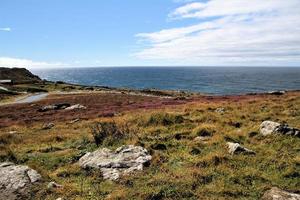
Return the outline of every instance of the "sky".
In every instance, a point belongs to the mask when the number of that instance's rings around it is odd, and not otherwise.
[[[120,66],[300,66],[300,0],[170,0],[41,0],[0,0],[0,66],[7,67],[26,67],[30,68],[71,67]]]

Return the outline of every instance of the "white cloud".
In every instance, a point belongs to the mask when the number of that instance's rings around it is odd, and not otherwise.
[[[63,63],[58,63],[60,62],[55,63],[51,63],[45,62],[35,61],[27,59],[23,59],[6,57],[0,57],[0,67],[14,67],[31,68],[48,67],[56,67],[67,66],[67,64]]]
[[[190,3],[178,8],[168,15],[172,18],[179,19],[194,18],[200,21],[192,26],[166,29],[151,33],[140,33],[136,35],[140,40],[148,42],[147,46],[134,55],[143,59],[169,60],[168,61],[180,64],[219,65],[243,64],[252,65],[281,64],[291,63],[291,62],[300,64],[300,1],[296,0],[288,0],[284,1],[280,0],[253,0],[249,1],[245,0],[211,0],[205,3],[197,2]]]
[[[3,28],[0,28],[0,31],[4,31],[9,32],[11,31],[11,28],[7,27]]]

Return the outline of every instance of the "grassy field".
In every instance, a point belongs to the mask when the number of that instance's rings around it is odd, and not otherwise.
[[[300,128],[300,92],[291,92],[282,96],[264,95],[260,96],[217,98],[205,98],[182,104],[167,106],[162,105],[144,109],[138,106],[134,109],[123,110],[116,115],[105,117],[98,117],[94,115],[90,118],[82,120],[74,124],[69,124],[70,118],[54,120],[55,127],[49,130],[40,130],[45,121],[38,120],[25,123],[14,123],[0,128],[0,161],[8,160],[29,166],[41,173],[45,182],[37,188],[34,194],[34,199],[54,199],[60,197],[67,199],[144,199],[150,200],[169,199],[259,199],[265,190],[274,186],[291,191],[300,192],[300,138],[289,136],[275,135],[264,137],[259,134],[259,126],[263,120],[270,120],[289,124],[290,126]],[[87,152],[104,147],[113,149],[125,144],[132,144],[146,147],[153,157],[149,166],[145,167],[143,171],[124,177],[114,182],[102,179],[100,172],[81,170],[77,163],[78,159]],[[117,139],[112,136],[107,136],[101,146],[97,148],[90,129],[95,123],[105,121],[115,122],[123,134]],[[256,155],[232,155],[228,153],[226,142],[237,142],[256,152]],[[55,181],[64,187],[50,190],[45,187],[49,181]],[[205,135],[211,136],[205,141],[198,141],[194,138]],[[8,112],[0,120],[11,117]],[[224,112],[215,112],[219,108],[223,108]],[[8,131],[17,131],[17,134],[9,134]],[[23,105],[27,107],[36,105]]]

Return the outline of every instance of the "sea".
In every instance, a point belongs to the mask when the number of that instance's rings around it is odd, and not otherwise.
[[[300,67],[106,67],[90,68],[68,68],[46,69],[32,69],[31,71],[42,78],[52,81],[62,81],[70,83],[94,86],[103,86],[123,88],[142,89],[154,89],[182,91],[197,92],[215,95],[233,95],[251,93],[260,93],[281,90],[300,90]]]

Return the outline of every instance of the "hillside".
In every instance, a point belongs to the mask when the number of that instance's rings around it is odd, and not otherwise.
[[[0,70],[0,80],[11,80],[15,83],[19,84],[20,83],[34,83],[41,82],[41,79],[37,76],[33,74],[28,70],[24,68],[7,68],[1,67]]]
[[[200,97],[190,102],[184,102],[174,99],[165,99],[118,93],[111,94],[107,93],[65,94],[50,95],[47,99],[31,104],[8,105],[0,107],[0,118],[3,122],[0,126],[0,162],[8,161],[37,170],[32,172],[37,180],[41,180],[28,192],[32,199],[76,199],[80,200],[91,199],[146,199],[150,200],[175,199],[260,199],[269,189],[276,187],[290,192],[299,193],[300,183],[299,137],[291,135],[277,134],[263,135],[260,126],[266,120],[277,122],[299,128],[300,92],[289,92],[279,96],[270,94],[215,97]],[[136,160],[145,162],[143,170],[137,170],[119,176],[118,170],[123,171],[129,165],[141,169],[130,162],[118,163],[117,161],[101,163],[101,155],[111,156],[122,151],[125,156],[132,152],[141,157]],[[234,153],[229,151],[228,142],[242,145],[248,150],[244,152],[239,146]],[[79,166],[92,155],[87,153],[97,151],[100,158],[87,162],[86,166]],[[67,104],[85,106],[75,110],[57,107],[60,105],[67,106]],[[18,170],[11,164],[4,163],[3,176],[7,170]],[[93,167],[104,166],[100,169],[92,169],[94,161],[100,162]],[[119,148],[123,145],[136,145],[136,150],[131,146]],[[144,147],[149,153],[141,152]],[[19,181],[14,175],[11,180]],[[25,171],[29,168],[23,167]]]

